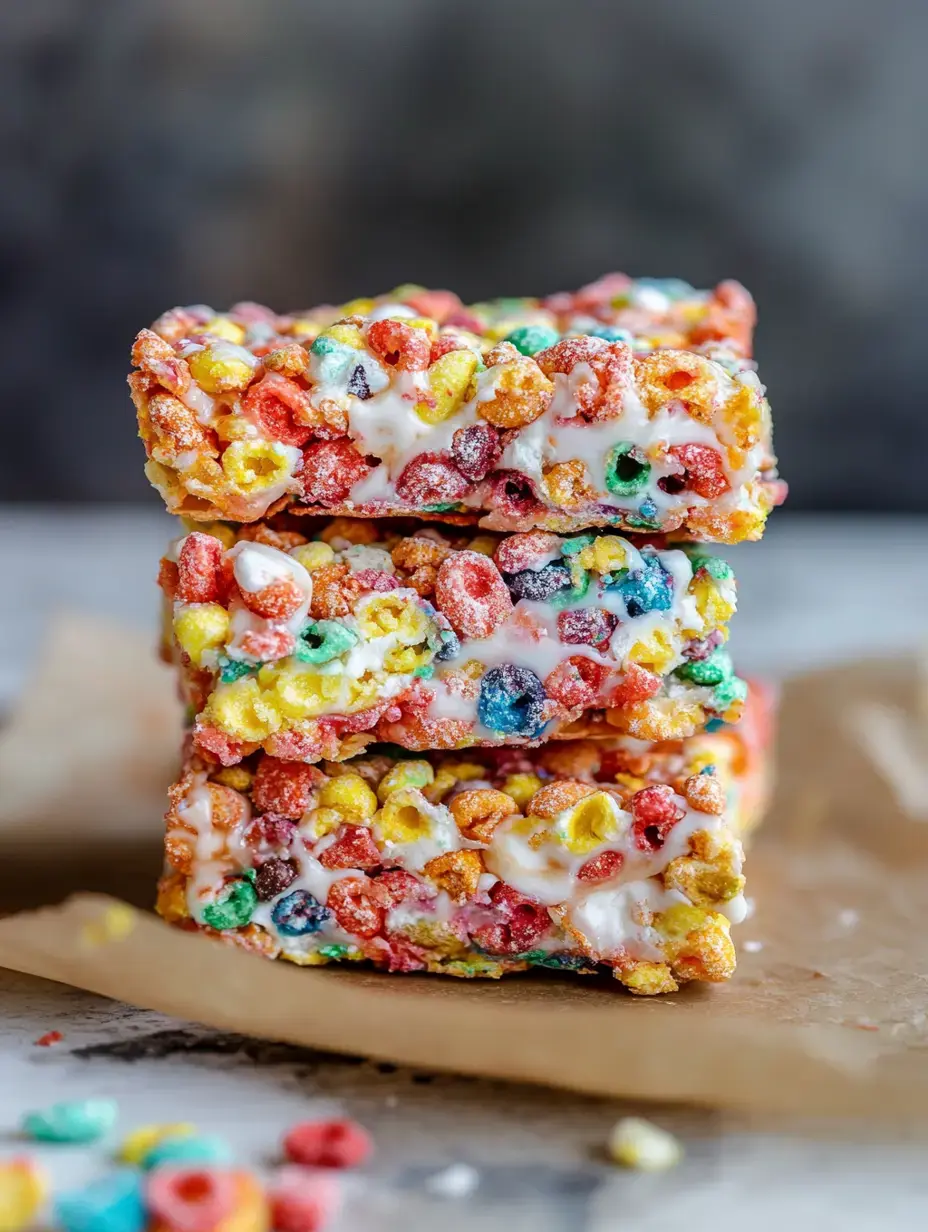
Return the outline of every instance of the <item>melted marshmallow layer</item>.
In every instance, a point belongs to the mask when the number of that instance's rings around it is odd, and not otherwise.
[[[372,521],[337,519],[319,525],[278,515],[276,521],[238,529],[213,524],[178,541],[162,562],[161,583],[167,599],[167,651],[178,664],[198,750],[231,765],[257,748],[291,760],[343,759],[380,739],[411,749],[460,749],[478,745],[536,745],[550,738],[622,732],[646,741],[686,737],[715,722],[738,720],[747,688],[733,672],[725,644],[736,598],[735,580],[725,561],[691,549],[633,542],[611,533],[587,533],[568,538],[540,532],[502,536],[408,526],[395,519]]]
[[[389,971],[427,971],[469,977],[495,977],[536,965],[585,973],[607,970],[636,994],[669,992],[688,980],[727,980],[736,964],[728,927],[744,918],[741,835],[754,825],[763,806],[764,728],[750,714],[746,725],[685,741],[646,745],[627,737],[549,745],[539,750],[471,750],[465,755],[432,752],[412,759],[377,745],[352,761],[311,766],[259,753],[228,769],[193,754],[173,788],[166,820],[166,868],[159,888],[158,911],[173,924],[206,930],[257,953],[303,965],[365,960]]]
[[[224,314],[202,306],[172,309],[136,338],[130,385],[148,458],[146,472],[172,511],[201,521],[219,517],[248,523],[287,506],[296,512],[443,518],[512,532],[539,528],[564,534],[594,526],[730,543],[760,538],[768,512],[786,493],[776,474],[770,408],[750,357],[755,310],[750,295],[735,282],[700,292],[682,282],[611,275],[575,293],[464,306],[452,293],[404,286],[387,295],[284,316],[254,304],[240,304]]]

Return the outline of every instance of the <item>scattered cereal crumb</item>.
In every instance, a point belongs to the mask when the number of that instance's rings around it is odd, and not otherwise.
[[[748,953],[755,953],[760,952],[763,948],[763,942],[756,940],[747,940],[742,943],[741,948]]]
[[[283,1150],[286,1157],[292,1163],[306,1166],[330,1168],[349,1168],[358,1166],[366,1161],[373,1149],[373,1143],[366,1130],[356,1122],[346,1118],[303,1122],[297,1124],[288,1131],[283,1142]]]
[[[86,1143],[96,1141],[112,1129],[116,1122],[118,1114],[118,1106],[113,1099],[87,1099],[55,1104],[43,1110],[27,1113],[22,1120],[22,1130],[25,1136],[37,1141],[65,1143]]]
[[[682,1148],[676,1137],[643,1118],[630,1117],[619,1120],[610,1132],[608,1143],[608,1153],[614,1161],[624,1166],[644,1171],[661,1171],[677,1165],[683,1154]]]
[[[852,1025],[859,1029],[869,1031],[877,1031],[880,1029],[878,1025],[867,1019],[862,1018],[854,1021]]]
[[[86,947],[90,948],[125,939],[136,927],[136,912],[125,904],[115,903],[109,906],[94,920],[88,922],[81,928],[81,940]]]
[[[33,1042],[35,1046],[44,1047],[50,1047],[62,1041],[64,1037],[60,1031],[52,1030],[44,1034]]]
[[[469,1164],[461,1162],[450,1165],[427,1179],[426,1187],[431,1193],[448,1198],[460,1198],[468,1196],[479,1186],[480,1181],[479,1172]]]
[[[849,929],[855,927],[859,922],[860,917],[859,912],[853,909],[842,909],[839,914],[838,919],[841,926]]]

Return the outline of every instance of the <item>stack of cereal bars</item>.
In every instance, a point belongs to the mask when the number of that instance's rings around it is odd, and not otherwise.
[[[171,788],[158,907],[165,920],[298,965],[364,961],[390,971],[493,977],[538,966],[582,974],[607,971],[635,994],[669,993],[686,981],[725,981],[736,966],[729,926],[744,916],[742,840],[762,812],[766,789],[766,699],[734,674],[726,643],[737,590],[730,566],[700,545],[758,539],[785,490],[775,471],[769,407],[750,358],[755,304],[736,282],[702,293],[681,282],[610,275],[575,293],[464,305],[453,293],[403,285],[388,295],[282,316],[250,302],[220,314],[201,306],[170,310],[136,339],[130,383],[152,482],[182,526],[161,564],[168,658],[174,663],[190,719],[181,775]]]

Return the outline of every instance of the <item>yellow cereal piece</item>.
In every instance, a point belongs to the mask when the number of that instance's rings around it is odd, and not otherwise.
[[[656,962],[639,962],[629,971],[614,970],[613,974],[630,991],[639,995],[650,996],[678,991],[678,984],[667,964]]]
[[[389,594],[377,597],[368,603],[359,617],[359,627],[366,638],[377,638],[393,633],[404,646],[414,646],[424,641],[430,630],[430,620],[414,602]]]
[[[178,644],[196,666],[203,666],[205,655],[220,649],[225,643],[229,635],[230,619],[228,611],[219,604],[211,603],[181,605],[174,614],[173,627]]]
[[[458,777],[446,767],[440,767],[432,783],[424,787],[423,792],[430,803],[438,803],[449,793],[458,781]]]
[[[489,535],[479,535],[468,543],[467,549],[478,553],[490,557],[494,554],[498,541]]]
[[[655,925],[661,935],[671,942],[684,941],[689,934],[698,930],[710,920],[712,913],[700,907],[682,903],[675,904],[664,911],[656,918]]]
[[[246,792],[250,788],[254,777],[252,773],[242,765],[225,767],[211,776],[213,781],[229,787],[237,791]]]
[[[387,653],[384,660],[384,666],[390,673],[410,674],[418,668],[426,665],[431,661],[433,652],[424,641],[417,647],[400,647],[394,648]]]
[[[673,1135],[642,1118],[628,1117],[617,1122],[610,1133],[608,1141],[608,1153],[614,1161],[626,1167],[649,1172],[661,1171],[676,1166],[682,1158],[683,1152],[679,1142]]]
[[[529,801],[542,786],[542,781],[536,774],[523,772],[509,775],[502,785],[502,791],[511,796],[520,809],[524,809]]]
[[[706,628],[722,626],[735,614],[735,604],[724,597],[717,581],[713,577],[697,576],[690,582],[689,591],[695,598],[697,610],[705,623]]]
[[[215,1225],[214,1232],[268,1232],[270,1225],[270,1218],[268,1204],[261,1184],[254,1176],[243,1170],[236,1170],[230,1174],[236,1186],[236,1200],[233,1212]],[[163,1226],[152,1228],[151,1232],[166,1232]]]
[[[428,861],[423,868],[423,872],[439,889],[444,890],[455,903],[462,904],[476,895],[480,878],[484,871],[483,861],[479,853],[472,850],[459,850],[444,853]]]
[[[396,763],[381,780],[377,788],[377,796],[381,803],[385,803],[394,792],[408,788],[422,789],[435,782],[435,774],[431,765],[426,760],[404,760]]]
[[[375,299],[364,297],[360,297],[349,301],[340,307],[340,314],[345,317],[357,315],[364,316],[368,315],[375,307]]]
[[[242,344],[247,336],[244,328],[225,316],[216,316],[202,327],[202,332],[238,345]]]
[[[213,345],[208,345],[190,355],[187,361],[192,377],[207,393],[214,394],[225,392],[244,390],[251,381],[258,361],[247,352],[221,340]]]
[[[332,779],[322,787],[319,798],[321,807],[335,809],[347,820],[356,825],[373,818],[378,806],[377,797],[362,777],[356,774],[348,773]]]
[[[343,345],[360,350],[364,349],[364,338],[360,328],[355,325],[342,322],[333,325],[324,330],[322,336],[331,338],[335,341]]]
[[[202,712],[202,719],[235,739],[251,743],[259,743],[281,726],[282,718],[273,698],[262,692],[254,677],[246,677],[234,682],[219,685],[210,696]]]
[[[604,535],[598,537],[594,542],[583,549],[578,555],[579,563],[585,568],[592,569],[601,574],[614,572],[629,567],[628,545],[616,535]]]
[[[249,441],[257,440],[260,435],[256,426],[252,421],[232,412],[219,415],[213,424],[218,440],[227,443],[244,440]]]
[[[575,509],[595,498],[595,493],[590,485],[586,464],[581,459],[571,459],[566,461],[545,465],[543,469],[543,482],[551,503],[567,509]]]
[[[344,675],[321,672],[301,663],[286,662],[279,666],[267,666],[261,669],[259,676],[260,685],[272,695],[273,703],[282,714],[291,719],[307,719],[329,712],[338,705],[344,690]]]
[[[48,1193],[48,1185],[44,1172],[34,1161],[26,1157],[14,1157],[0,1161],[0,1232],[21,1232],[34,1223],[39,1210],[45,1201]]]
[[[342,814],[336,808],[316,808],[309,814],[309,823],[312,835],[316,839],[320,838],[338,828],[344,821]]]
[[[310,573],[333,562],[335,557],[334,551],[327,543],[319,542],[311,542],[292,549],[289,554]]]
[[[140,1127],[127,1135],[119,1147],[118,1158],[125,1163],[139,1167],[146,1155],[165,1138],[188,1137],[196,1134],[197,1128],[193,1123],[187,1122],[152,1124]]]
[[[221,521],[199,522],[189,518],[181,518],[181,523],[187,533],[191,533],[195,531],[207,534],[219,540],[226,551],[235,545],[236,539],[236,533],[233,527]]]
[[[596,792],[582,800],[567,813],[566,818],[559,819],[555,830],[563,839],[564,845],[574,854],[587,854],[616,835],[617,831],[616,807],[611,797],[603,792]]]
[[[347,694],[346,709],[351,712],[371,707],[380,695],[386,678],[385,672],[375,671],[366,671],[356,679],[346,678]]]
[[[113,903],[105,908],[95,919],[84,924],[81,930],[81,939],[84,946],[92,948],[123,940],[135,929],[137,922],[136,913],[133,908],[121,903]]]
[[[383,840],[395,843],[411,843],[430,835],[432,830],[432,821],[428,813],[427,802],[421,792],[413,788],[406,788],[393,793],[374,818],[374,826]]]
[[[427,377],[432,400],[417,403],[415,409],[417,414],[424,422],[433,424],[442,422],[458,411],[467,398],[470,385],[478,364],[477,356],[470,350],[463,349],[449,352],[442,356],[429,367]]]
[[[168,923],[175,923],[188,918],[189,914],[186,892],[186,878],[181,874],[171,874],[160,879],[157,887],[156,912]]]
[[[627,657],[630,661],[658,675],[663,675],[668,669],[676,656],[676,650],[673,637],[669,631],[658,627],[653,629],[648,637],[637,640],[629,650]]]
[[[759,442],[763,421],[762,405],[757,391],[748,386],[742,386],[729,400],[722,409],[722,417],[732,430],[736,443],[743,449],[750,449]]]
[[[245,441],[233,441],[223,453],[221,461],[223,471],[228,481],[237,491],[246,495],[262,491],[287,482],[300,455],[298,450],[274,442],[259,440]]]

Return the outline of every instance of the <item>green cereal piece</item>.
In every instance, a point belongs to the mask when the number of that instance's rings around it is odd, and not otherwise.
[[[325,356],[337,352],[341,345],[335,338],[321,333],[313,342],[310,348],[311,353],[317,356]]]
[[[300,661],[313,664],[323,664],[338,657],[353,647],[358,642],[358,636],[353,631],[334,621],[323,620],[309,623],[300,630],[293,653]]]
[[[606,485],[610,492],[622,496],[633,496],[643,490],[648,484],[651,468],[638,446],[631,442],[620,442],[611,449],[607,456],[605,476]]]
[[[689,557],[694,576],[701,569],[705,569],[710,576],[719,581],[726,580],[733,576],[733,571],[726,561],[719,557],[701,554],[695,554]]]
[[[202,913],[203,922],[210,927],[220,931],[240,927],[248,924],[257,906],[258,898],[251,879],[246,876],[229,881],[214,902],[205,907]]]
[[[562,556],[570,556],[578,554],[588,546],[594,543],[597,535],[586,533],[562,541],[561,548]]]
[[[430,679],[434,674],[435,669],[433,664],[426,664],[415,669],[413,675],[416,677],[424,679]]]
[[[330,944],[319,947],[316,952],[327,960],[336,961],[341,959],[350,953],[350,947],[343,944]]]
[[[532,324],[519,327],[512,331],[505,340],[514,345],[519,352],[526,356],[531,356],[557,343],[560,337],[559,332],[548,326],[536,324]]]
[[[261,664],[251,663],[221,657],[219,661],[220,667],[220,680],[224,683],[231,683],[249,675],[257,672]]]
[[[700,661],[691,661],[678,668],[675,673],[680,678],[689,680],[698,685],[705,686],[718,686],[732,676],[733,666],[730,655],[725,649],[720,647],[714,651],[706,658]]]
[[[62,1143],[90,1143],[100,1138],[113,1129],[117,1119],[118,1107],[113,1099],[85,1099],[76,1101],[57,1103],[43,1110],[29,1113],[24,1116],[21,1127],[23,1135],[35,1141]]]
[[[572,584],[569,590],[558,591],[549,596],[547,602],[556,610],[560,610],[582,601],[590,587],[591,573],[573,560],[570,564]]]
[[[730,708],[735,702],[742,701],[747,697],[748,689],[746,682],[735,675],[731,675],[716,686],[710,699],[709,706],[712,710],[722,714]]]

